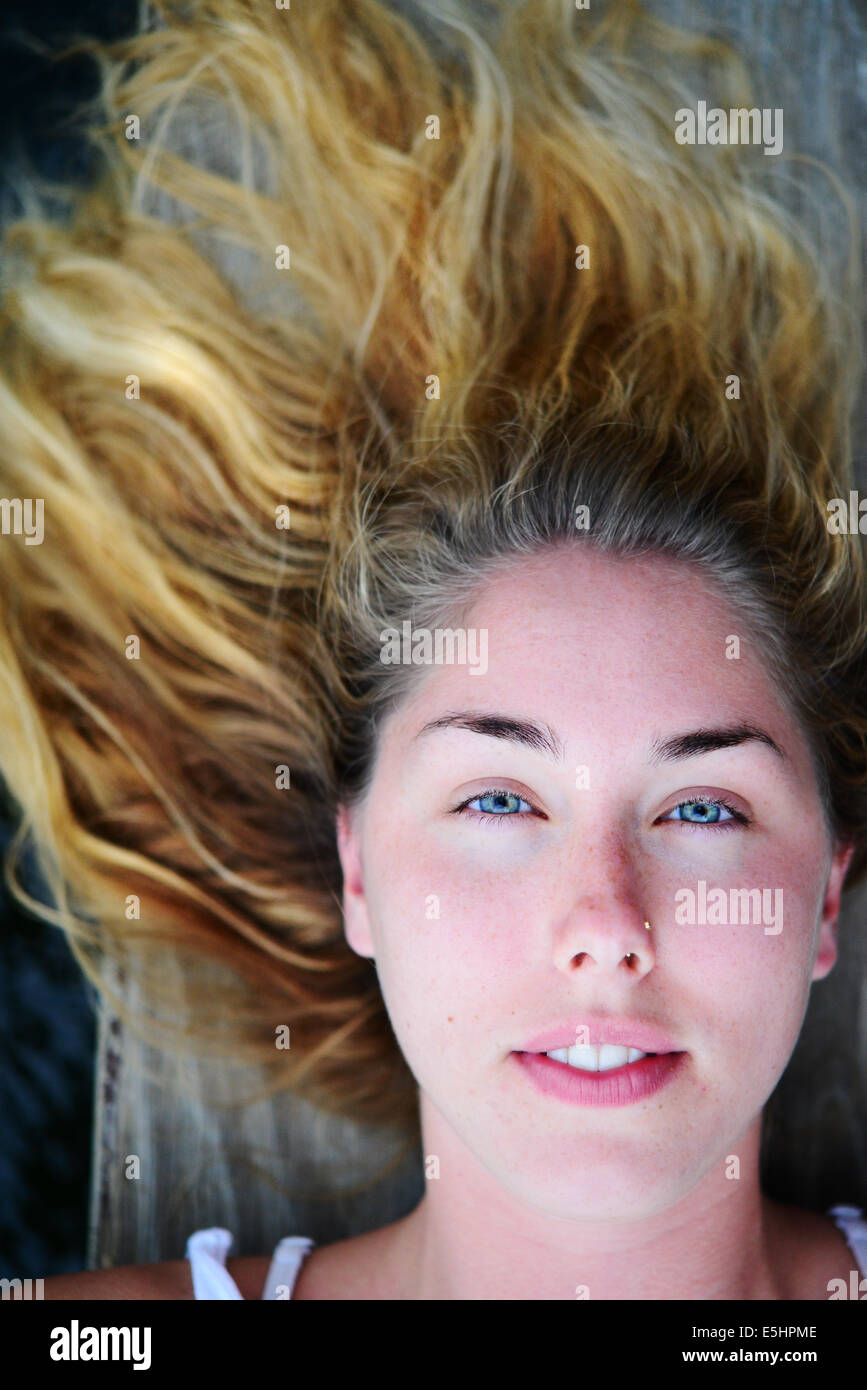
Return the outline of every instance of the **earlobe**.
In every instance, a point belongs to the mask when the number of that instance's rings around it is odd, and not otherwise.
[[[838,953],[838,923],[842,893],[846,874],[854,852],[854,844],[838,846],[835,852],[823,905],[818,947],[812,975],[813,981],[825,978],[830,972],[836,962]]]
[[[342,900],[343,904],[344,932],[348,943],[358,956],[373,959],[375,952],[369,924],[361,861],[360,836],[356,817],[341,804],[338,808],[336,821],[337,843],[343,878]]]
[[[838,953],[838,925],[836,919],[829,923],[823,919],[820,931],[819,944],[812,974],[812,981],[824,979],[830,972],[836,962]]]

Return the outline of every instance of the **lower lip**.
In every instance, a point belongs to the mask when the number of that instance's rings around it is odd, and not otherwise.
[[[544,1053],[514,1052],[513,1056],[531,1082],[543,1093],[574,1104],[589,1106],[621,1106],[635,1103],[658,1092],[679,1073],[688,1053],[678,1052],[648,1056],[634,1063],[603,1072],[585,1072],[550,1058]]]

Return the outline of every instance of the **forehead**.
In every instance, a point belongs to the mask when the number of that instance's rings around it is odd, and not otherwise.
[[[598,736],[622,742],[659,733],[688,719],[696,725],[748,717],[779,733],[781,742],[792,742],[793,722],[763,653],[740,614],[699,567],[664,556],[624,558],[604,554],[583,543],[556,547],[502,566],[486,577],[462,618],[463,627],[486,633],[487,670],[474,674],[466,663],[421,668],[418,682],[395,717],[408,733],[424,719],[447,708],[496,708],[543,719],[581,742]]]
[[[736,613],[700,567],[662,555],[627,558],[605,554],[586,543],[561,544],[533,556],[504,563],[480,588],[472,604],[472,621],[477,624],[482,616],[495,628],[501,641],[535,637],[535,623],[541,620],[549,637],[553,627],[574,645],[615,638],[628,646],[658,640],[661,647],[680,644],[692,629],[704,630],[710,621],[715,632],[736,622]],[[676,623],[676,632],[669,631],[665,621]]]

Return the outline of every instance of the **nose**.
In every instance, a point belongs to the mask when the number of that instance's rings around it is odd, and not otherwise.
[[[651,940],[651,932],[636,912],[625,905],[617,908],[612,905],[586,907],[569,926],[558,933],[554,950],[555,965],[565,974],[572,974],[578,970],[601,977],[615,974],[619,977],[625,974],[637,979],[647,974],[655,964],[655,948]]]
[[[553,958],[558,969],[569,976],[580,970],[588,975],[638,979],[647,974],[655,965],[656,947],[648,915],[640,905],[641,894],[625,848],[609,843],[605,846],[585,847],[580,886],[553,932]]]

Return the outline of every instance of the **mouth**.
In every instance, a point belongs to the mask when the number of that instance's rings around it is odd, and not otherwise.
[[[555,1061],[588,1073],[606,1072],[633,1065],[647,1057],[670,1054],[652,1051],[644,1051],[636,1046],[602,1044],[597,1046],[589,1045],[575,1045],[530,1055],[544,1055]]]
[[[619,1106],[636,1103],[656,1093],[682,1073],[688,1055],[685,1051],[647,1052],[625,1046],[604,1044],[599,1046],[578,1046],[545,1052],[515,1051],[510,1055],[533,1086],[549,1097],[574,1104],[596,1106]]]

